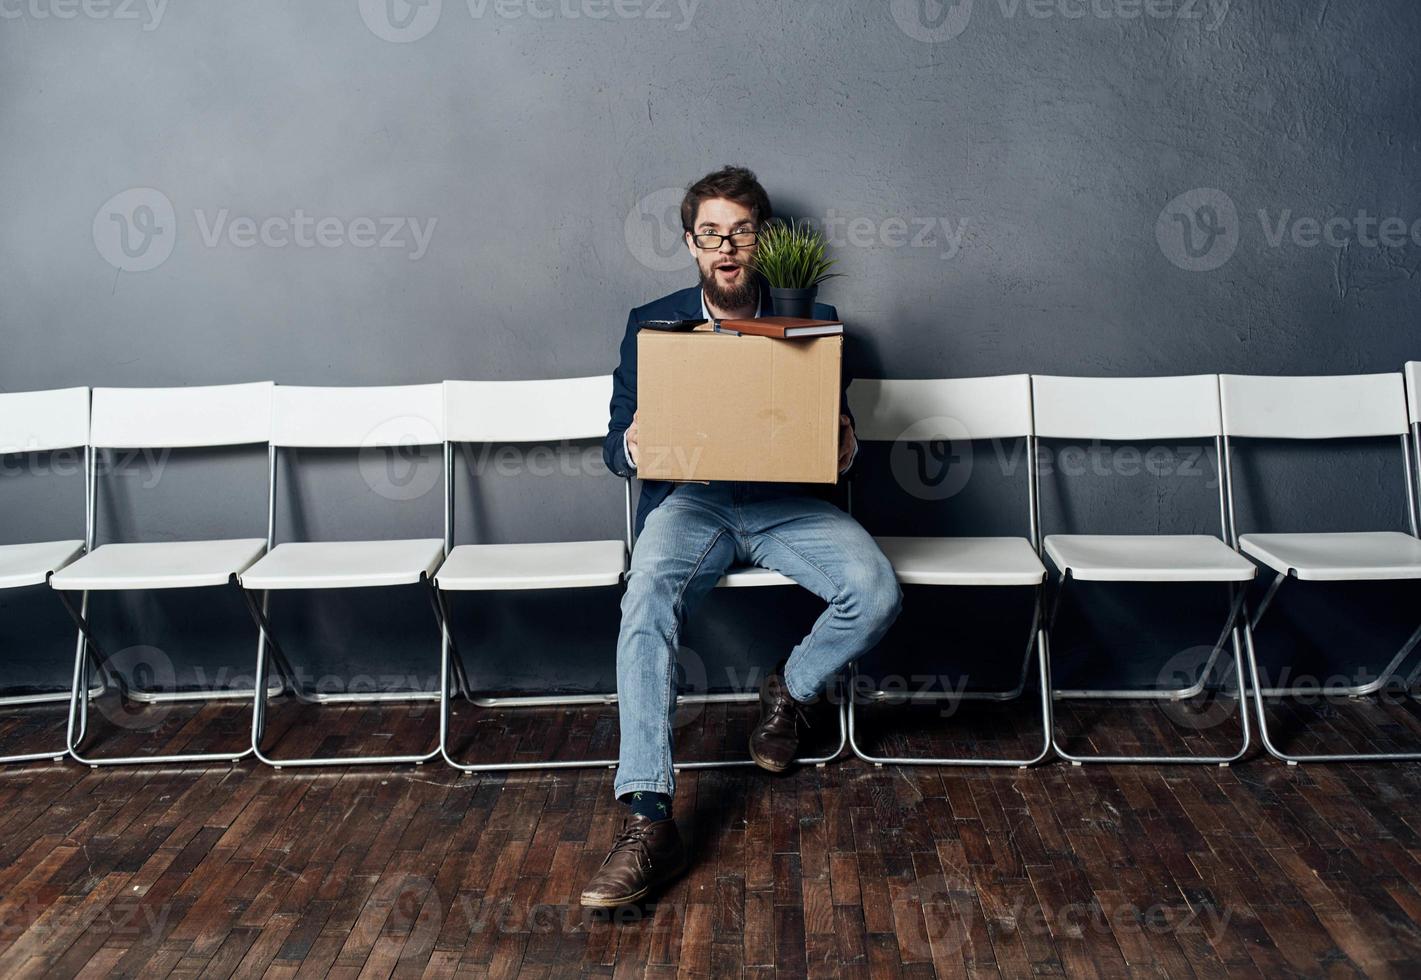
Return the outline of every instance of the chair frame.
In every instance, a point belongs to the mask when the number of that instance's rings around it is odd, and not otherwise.
[[[327,766],[425,764],[441,755],[439,745],[427,752],[392,755],[276,758],[265,753],[261,747],[270,692],[264,695],[269,668],[275,666],[282,682],[276,694],[288,689],[299,702],[309,705],[399,703],[442,700],[441,692],[409,691],[388,691],[329,693],[308,691],[300,685],[297,674],[275,636],[269,618],[269,591],[241,588],[242,593],[258,633],[250,754],[277,771],[285,767],[308,768]],[[276,547],[277,472],[281,457],[281,447],[274,438],[268,445],[268,472],[267,555]],[[418,584],[433,593],[431,576],[421,574]],[[292,448],[349,448],[348,447],[287,447]],[[305,589],[282,590],[296,593]],[[443,540],[448,541],[447,525]],[[446,545],[443,558],[449,553]]]
[[[1241,744],[1236,752],[1226,755],[1174,756],[1135,755],[1086,755],[1067,751],[1052,729],[1052,744],[1056,754],[1074,766],[1089,764],[1195,764],[1227,767],[1245,757],[1253,741],[1247,704],[1243,648],[1240,625],[1244,620],[1247,581],[1222,583],[1228,588],[1228,615],[1195,683],[1184,688],[1169,690],[1109,689],[1055,689],[1052,696],[1058,700],[1085,699],[1139,701],[1184,701],[1204,692],[1226,642],[1233,642],[1234,672],[1238,687],[1238,715],[1242,733]],[[1222,431],[1213,436],[1216,460],[1220,461],[1218,493],[1219,497],[1220,541],[1227,546],[1230,541],[1227,511],[1228,480]],[[1069,584],[1073,578],[1069,569],[1060,570],[1059,581],[1044,627],[1048,635],[1055,626]],[[1049,438],[1101,438],[1084,433],[1071,436],[1053,436]],[[1102,441],[1123,442],[1140,440],[1103,437]],[[1038,422],[1037,407],[1033,401],[1033,423]],[[1170,582],[1157,584],[1206,584],[1210,583]],[[1038,509],[1041,500],[1039,486],[1036,496]],[[1041,538],[1043,545],[1046,536],[1043,531]],[[1215,376],[1216,399],[1218,380]],[[1224,696],[1221,687],[1217,696]]]
[[[908,702],[936,702],[988,701],[1006,703],[1019,699],[1026,689],[1034,647],[1037,657],[1043,742],[1041,751],[1030,758],[989,758],[877,756],[860,747],[856,738],[857,684],[851,683],[848,698],[847,738],[850,750],[858,759],[880,767],[884,765],[929,765],[949,767],[976,766],[1026,768],[1044,761],[1053,754],[1049,637],[1044,627],[1044,604],[1046,588],[1050,577],[1044,565],[1041,583],[1033,588],[1033,613],[1019,676],[1014,687],[1006,691],[948,692],[916,692],[905,697]],[[1027,453],[1028,540],[1039,558],[1040,550],[1037,469],[1038,461],[1032,414],[1029,376],[1026,385],[1028,431],[1012,437],[1025,440]],[[868,699],[877,702],[889,701],[895,698],[880,688],[867,695]],[[852,513],[854,479],[851,475],[848,491],[849,512]],[[856,663],[850,676],[856,681],[858,674]],[[964,585],[953,588],[980,588],[984,586]],[[1024,586],[995,586],[999,588],[1020,588]]]
[[[617,768],[617,759],[585,760],[542,760],[530,762],[470,763],[458,761],[448,749],[449,710],[452,706],[451,680],[458,694],[468,702],[484,709],[503,709],[600,705],[609,706],[618,704],[618,693],[516,695],[503,697],[480,697],[470,687],[452,635],[446,594],[436,586],[433,590],[435,608],[443,637],[441,660],[440,752],[448,764],[464,772],[488,772],[557,769]],[[446,555],[454,548],[455,447],[463,441],[445,439],[445,498]],[[675,705],[738,703],[757,703],[759,692],[676,694]],[[625,527],[624,537],[629,561],[635,545],[632,478],[623,478]],[[797,759],[796,764],[822,766],[842,755],[847,742],[846,710],[841,702],[839,712],[840,742],[831,755]],[[675,761],[674,771],[753,766],[754,760],[701,760]],[[624,569],[619,588],[625,590],[626,573]]]
[[[1330,762],[1406,761],[1421,760],[1421,752],[1354,752],[1299,754],[1283,752],[1273,741],[1267,723],[1265,698],[1302,695],[1359,698],[1380,692],[1421,642],[1421,624],[1417,627],[1385,667],[1377,680],[1360,685],[1322,688],[1297,687],[1262,687],[1253,633],[1286,580],[1293,577],[1270,569],[1275,575],[1251,616],[1246,605],[1242,618],[1243,632],[1250,684],[1261,742],[1269,754],[1293,767],[1301,763]],[[1408,523],[1412,537],[1418,537],[1418,501],[1411,467],[1414,450],[1417,464],[1421,468],[1421,445],[1413,446],[1412,438],[1421,439],[1421,424],[1408,420],[1399,436],[1405,485]],[[1232,443],[1234,439],[1263,438],[1230,434],[1225,414],[1225,431],[1222,438],[1223,467],[1228,476],[1227,517],[1232,546],[1238,551],[1240,535],[1238,531],[1232,481]],[[1343,436],[1299,437],[1293,441],[1323,442]],[[1415,699],[1417,670],[1408,681],[1410,695]],[[1384,439],[1387,435],[1354,437]]]
[[[77,607],[66,590],[55,589],[59,598],[78,629],[66,739],[69,755],[76,761],[96,769],[101,766],[237,762],[252,754],[251,749],[222,753],[176,753],[136,756],[102,757],[81,754],[80,747],[88,731],[88,703],[95,695],[89,680],[91,666],[118,690],[120,697],[143,704],[204,703],[252,699],[259,688],[188,692],[166,692],[146,691],[132,686],[108,666],[107,659],[95,637],[89,613],[89,591],[84,589]],[[97,514],[99,487],[97,458],[100,451],[111,452],[121,448],[151,448],[141,447],[96,446],[93,441],[92,396],[91,390],[91,436],[85,451],[86,504],[85,555],[92,553],[96,547]],[[261,444],[253,443],[221,443],[176,447],[181,449]],[[239,587],[233,574],[224,584]],[[99,687],[103,690],[108,684],[101,680]]]
[[[68,687],[53,693],[0,696],[0,708],[11,707],[25,707],[56,704],[68,704],[72,698],[72,691]],[[0,765],[43,761],[62,762],[69,754],[68,740],[66,735],[66,744],[60,750],[0,755]],[[49,446],[41,451],[51,453],[66,449],[83,449],[87,463],[88,446],[86,442],[70,446]],[[88,483],[86,474],[85,485],[85,509],[86,529],[84,537],[85,547],[80,556],[87,552],[89,511],[88,504]],[[101,681],[89,690],[88,698],[100,697],[105,689]],[[75,642],[82,643],[82,633]],[[43,585],[48,587],[48,577]],[[89,397],[86,389],[85,399]]]

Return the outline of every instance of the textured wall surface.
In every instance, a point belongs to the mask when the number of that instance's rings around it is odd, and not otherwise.
[[[678,187],[725,161],[755,167],[782,211],[823,222],[846,277],[824,288],[851,326],[851,367],[865,376],[922,377],[1028,372],[1122,375],[1204,372],[1321,373],[1392,371],[1421,353],[1416,324],[1421,262],[1420,6],[1409,0],[1351,4],[1312,0],[896,0],[880,3],[711,3],[704,0],[372,0],[82,6],[59,0],[0,0],[0,388],[211,383],[259,379],[322,385],[609,373],[628,307],[689,283],[689,260],[676,244]],[[622,492],[585,446],[467,458],[461,466],[460,540],[617,536]],[[101,539],[261,534],[265,503],[262,452],[121,462],[107,482]],[[1072,466],[1072,446],[1053,446],[1045,496],[1047,529],[1216,530],[1215,468],[1190,447],[1168,445],[1154,470],[1111,450],[1099,466]],[[468,643],[488,684],[609,685],[616,592],[465,603]],[[1241,470],[1244,526],[1403,527],[1399,456],[1390,445],[1349,447],[1311,480],[1316,455],[1260,446]],[[283,481],[282,536],[438,534],[437,461],[405,474],[402,462],[303,454]],[[915,478],[887,446],[865,453],[864,519],[876,530],[1020,530],[1026,510],[1013,446],[986,446]],[[279,606],[312,662],[432,674],[433,631],[419,595]],[[177,662],[245,667],[251,642],[232,595],[115,600],[102,608],[115,647],[156,646]],[[770,662],[817,611],[805,596],[715,596],[687,638],[709,667]],[[1018,646],[1020,605],[955,604],[916,589],[896,642],[962,668]],[[1139,630],[1181,608],[1155,594],[1101,594],[1096,636],[1146,681],[1166,657],[1212,636],[1217,610],[1209,597],[1152,641]],[[0,479],[0,541],[78,534],[81,493],[72,465],[23,458]],[[66,676],[51,597],[29,591],[0,599],[22,684]],[[1350,612],[1330,624],[1358,659],[1385,659],[1390,640],[1349,630]],[[1073,655],[1062,638],[1063,671],[1112,660]]]

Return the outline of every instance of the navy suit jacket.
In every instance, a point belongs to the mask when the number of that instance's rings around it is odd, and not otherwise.
[[[611,398],[609,431],[604,443],[603,457],[608,469],[618,476],[629,477],[635,474],[626,456],[623,445],[624,432],[631,424],[637,405],[637,335],[639,322],[657,319],[698,319],[702,317],[701,291],[698,286],[676,292],[631,310],[620,350],[620,363],[613,375],[613,393]],[[640,533],[648,514],[672,492],[677,484],[666,481],[643,481],[635,518],[636,533]],[[814,314],[815,319],[838,320],[838,314],[833,306],[815,303]],[[761,284],[761,316],[773,313],[768,290]],[[841,396],[842,411],[847,413],[846,400]],[[847,384],[846,373],[842,384]]]

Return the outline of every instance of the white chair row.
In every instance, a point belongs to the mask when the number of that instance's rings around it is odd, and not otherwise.
[[[610,765],[614,760],[485,764],[460,762],[450,749],[448,716],[456,693],[487,707],[615,701],[614,695],[474,699],[453,644],[448,595],[493,590],[618,586],[632,542],[629,481],[624,538],[584,542],[454,545],[455,449],[460,444],[589,440],[604,436],[609,377],[549,381],[471,382],[372,388],[313,388],[266,383],[173,389],[77,389],[0,395],[0,453],[86,448],[85,538],[47,543],[0,546],[0,589],[50,583],[79,626],[65,748],[0,759],[22,761],[66,754],[90,765],[227,761],[252,755],[275,766],[444,761],[468,770]],[[1072,761],[1231,762],[1246,753],[1250,739],[1243,666],[1247,655],[1258,721],[1268,751],[1289,761],[1421,757],[1410,753],[1289,757],[1269,739],[1263,697],[1288,692],[1260,687],[1251,629],[1286,577],[1304,579],[1421,578],[1421,553],[1408,436],[1417,422],[1421,366],[1413,362],[1402,374],[1305,378],[1201,376],[1139,379],[1096,379],[1029,376],[921,381],[857,381],[848,392],[860,440],[1026,439],[1027,537],[879,539],[904,584],[935,586],[1020,586],[1034,589],[1035,602],[1021,678],[1014,690],[988,695],[1008,700],[1025,690],[1030,660],[1036,658],[1043,737],[1040,751],[1020,759],[872,757],[855,741],[853,697],[839,704],[839,749],[806,762],[827,762],[848,746],[866,761],[955,765],[1028,765],[1054,753]],[[275,638],[267,613],[271,591],[403,586],[428,587],[440,628],[440,721],[436,746],[423,754],[328,758],[278,758],[262,751],[267,697],[283,688],[312,703],[434,696],[420,691],[328,696],[305,691]],[[123,692],[125,682],[106,663],[88,616],[88,594],[93,591],[215,587],[237,585],[258,627],[251,745],[241,752],[96,757],[82,751],[94,668]],[[1052,691],[1048,640],[1055,612],[1070,580],[1115,582],[1213,582],[1225,585],[1230,599],[1222,631],[1196,683],[1180,691]],[[1058,438],[1116,440],[1213,439],[1219,461],[1219,535],[1041,534],[1037,440]],[[1406,464],[1406,505],[1412,532],[1368,531],[1344,535],[1236,533],[1229,440],[1237,438],[1331,438],[1399,435]],[[95,544],[100,482],[95,453],[124,449],[180,449],[255,444],[269,446],[266,536],[229,540]],[[280,450],[294,448],[371,449],[442,445],[443,536],[397,541],[276,542]],[[1243,739],[1238,751],[1219,757],[1074,756],[1054,738],[1052,696],[1185,698],[1205,689],[1224,644],[1231,641]],[[1240,612],[1255,566],[1243,554],[1279,573],[1252,622]],[[729,587],[792,584],[785,577],[760,569],[736,569],[720,583]],[[1045,555],[1060,572],[1060,587],[1047,611]],[[753,700],[747,694],[700,695],[697,700]],[[749,764],[737,761],[683,762],[682,767]],[[1415,636],[1387,670],[1398,669],[1415,645]],[[949,420],[942,432],[924,421]]]
[[[1044,376],[948,381],[859,381],[849,389],[862,440],[892,440],[909,431],[919,440],[1026,438],[1030,550],[1021,539],[880,539],[904,583],[955,585],[1045,584],[1046,567],[1029,563],[1040,553],[1056,567],[1060,581],[1050,608],[1044,615],[1040,591],[1032,628],[1041,676],[1042,751],[1031,760],[879,757],[863,751],[854,735],[855,704],[850,702],[849,743],[855,754],[869,762],[1013,765],[1039,761],[1052,753],[1072,762],[1186,762],[1228,764],[1244,756],[1252,739],[1246,691],[1251,690],[1260,735],[1269,753],[1288,762],[1418,759],[1421,752],[1290,754],[1273,742],[1268,726],[1265,698],[1305,691],[1262,686],[1252,630],[1285,580],[1411,580],[1421,578],[1418,502],[1412,464],[1421,474],[1421,362],[1410,362],[1403,373],[1337,377],[1195,376],[1127,379],[1068,378]],[[1056,690],[1050,685],[1049,636],[1062,600],[1070,582],[1220,583],[1228,593],[1227,615],[1195,682],[1177,690]],[[1219,534],[1040,534],[1038,439],[1082,439],[1106,441],[1212,440],[1218,469]],[[1405,507],[1408,531],[1239,533],[1234,503],[1233,442],[1242,439],[1322,440],[1398,437],[1404,479],[1394,502]],[[1231,644],[1241,737],[1237,750],[1221,756],[1074,755],[1057,740],[1051,718],[1051,700],[1069,697],[1183,700],[1205,691],[1225,644]],[[1326,692],[1356,696],[1381,690],[1421,641],[1419,627],[1373,683]],[[1261,564],[1277,575],[1251,618],[1245,614],[1246,587]]]

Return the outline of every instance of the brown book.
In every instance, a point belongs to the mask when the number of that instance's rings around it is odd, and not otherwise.
[[[716,328],[719,332],[760,336],[778,339],[790,339],[821,336],[842,335],[844,331],[842,322],[778,316],[768,316],[755,319],[730,319],[719,321]]]

